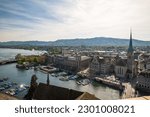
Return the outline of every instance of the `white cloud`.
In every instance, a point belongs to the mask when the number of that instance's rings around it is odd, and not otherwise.
[[[148,0],[92,0],[70,0],[65,0],[65,3],[56,4],[53,6],[49,6],[49,2],[33,1],[40,5],[41,3],[41,7],[52,13],[58,18],[60,18],[60,22],[58,21],[53,21],[50,19],[39,17],[40,18],[35,17],[39,20],[39,23],[31,24],[33,23],[27,22],[27,26],[28,25],[32,26],[32,29],[24,29],[20,30],[18,29],[10,30],[6,30],[0,31],[0,39],[1,41],[14,39],[15,40],[53,40],[65,38],[94,37],[99,36],[114,37],[125,38],[129,38],[129,31],[131,26],[133,30],[133,37],[145,40],[150,40],[149,36],[150,32],[150,17],[149,13],[150,9],[150,1]],[[15,22],[20,24],[20,20]]]

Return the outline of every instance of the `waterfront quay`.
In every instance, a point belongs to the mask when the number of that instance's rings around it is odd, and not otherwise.
[[[105,78],[95,77],[95,80],[106,85],[121,91],[123,91],[125,87],[126,86],[122,85],[122,82],[115,80]]]
[[[46,73],[51,73],[58,72],[60,70],[56,68],[51,66],[39,66],[38,69],[39,70]],[[37,69],[36,67],[35,69]]]
[[[49,75],[50,81],[50,85],[52,85],[66,88],[71,89],[72,89],[83,92],[87,92],[94,95],[100,99],[106,99],[104,100],[113,99],[120,99],[120,96],[119,91],[114,89],[110,87],[108,87],[100,83],[93,81],[87,85],[78,84],[76,79],[72,80],[70,80],[64,81],[59,79],[63,77],[61,74],[65,74],[62,72],[58,72],[56,73],[50,73]],[[16,68],[16,63],[11,63],[13,64],[8,64],[0,66],[0,77],[8,77],[8,81],[5,81],[5,83],[11,82],[15,82],[20,86],[22,84],[30,85],[31,77],[35,73],[38,79],[37,80],[38,83],[43,82],[41,83],[46,83],[47,78],[47,74],[46,72],[44,73],[38,70],[31,69],[25,70],[27,69],[20,69]],[[22,99],[25,95],[26,94],[26,90],[25,90],[15,95],[18,97]],[[75,76],[74,74],[72,77]],[[7,89],[8,90],[12,88]],[[0,84],[2,84],[1,82]]]
[[[0,65],[11,64],[12,63],[16,63],[18,61],[15,59],[11,59],[9,60],[2,60],[0,61]]]

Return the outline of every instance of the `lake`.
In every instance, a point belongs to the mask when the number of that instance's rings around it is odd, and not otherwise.
[[[85,86],[79,85],[73,80],[65,81],[58,80],[60,79],[56,77],[52,77],[50,74],[50,84],[53,85],[63,87],[80,91],[83,91],[88,92],[95,95],[97,97],[101,99],[106,99],[104,100],[111,99],[120,99],[120,96],[119,91],[94,81],[94,82],[90,84]],[[12,63],[14,64],[1,65],[0,68],[0,78],[7,77],[9,78],[7,82],[10,81],[15,82],[19,84],[30,84],[31,76],[35,73],[38,78],[37,82],[40,83],[38,82],[46,83],[47,78],[47,74],[45,74],[39,71],[34,71],[33,69],[25,70],[21,70],[16,68],[16,63]],[[0,56],[1,60],[12,58],[13,58],[19,53],[21,53],[23,55],[40,54],[44,52],[40,51],[34,51],[18,49],[0,49]],[[17,95],[19,97],[23,97],[25,93],[26,92],[24,92]]]

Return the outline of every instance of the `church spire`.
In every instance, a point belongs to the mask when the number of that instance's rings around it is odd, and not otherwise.
[[[130,40],[129,44],[128,53],[131,53],[132,55],[133,51],[132,40],[132,29],[130,29]]]

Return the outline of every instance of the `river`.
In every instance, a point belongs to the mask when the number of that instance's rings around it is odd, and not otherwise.
[[[101,99],[107,100],[110,99],[120,99],[120,95],[118,90],[113,89],[102,84],[95,82],[94,82],[91,84],[84,86],[78,85],[74,80],[64,81],[59,80],[59,78],[54,77],[50,76],[50,84],[53,85],[63,87],[80,91],[85,91],[95,95],[97,97]],[[9,78],[7,82],[11,81],[20,84],[30,84],[31,76],[35,73],[38,78],[38,83],[41,82],[46,83],[47,78],[47,74],[45,74],[39,71],[34,71],[33,69],[25,70],[21,70],[16,68],[16,63],[12,63],[14,64],[1,65],[0,68],[0,78],[4,77],[8,77]],[[19,53],[24,54],[22,55],[36,54],[40,54],[43,52],[39,51],[34,51],[18,49],[0,49],[0,56],[1,60],[12,58],[13,58]],[[20,97],[23,97],[25,93],[21,93],[16,96]]]

